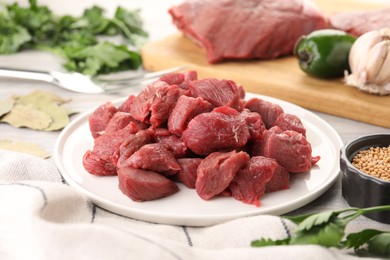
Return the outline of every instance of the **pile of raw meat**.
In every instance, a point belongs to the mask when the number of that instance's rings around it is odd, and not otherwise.
[[[292,54],[294,45],[299,38],[316,30],[330,28],[340,29],[358,36],[368,31],[388,27],[389,21],[389,8],[383,10],[339,13],[326,16],[313,0],[248,0],[244,1],[232,0],[187,0],[182,3],[169,9],[173,22],[181,32],[205,50],[207,55],[208,63],[216,63],[224,60],[243,59],[270,59]]]
[[[230,80],[219,80],[214,78],[198,79],[195,70],[182,73],[175,73],[164,76],[148,86],[136,96],[132,95],[117,108],[110,101],[96,109],[89,119],[89,125],[94,141],[93,149],[86,152],[83,159],[83,165],[89,173],[101,176],[118,175],[120,190],[134,201],[148,201],[171,195],[179,190],[177,181],[195,190],[202,199],[207,200],[217,196],[230,196],[245,203],[260,206],[260,198],[266,193],[289,188],[289,180],[290,174],[306,172],[321,158],[312,156],[311,146],[305,137],[306,131],[298,117],[284,112],[280,106],[258,98],[244,100],[245,93],[243,87]]]

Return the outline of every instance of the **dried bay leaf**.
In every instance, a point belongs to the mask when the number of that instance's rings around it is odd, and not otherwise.
[[[44,112],[51,117],[52,121],[48,128],[43,129],[46,131],[53,131],[61,129],[65,127],[69,122],[69,118],[68,111],[54,103],[50,102],[41,102],[39,108],[42,112]]]
[[[5,122],[15,127],[25,127],[37,130],[54,131],[64,128],[69,122],[69,117],[71,112],[67,109],[60,106],[63,104],[70,101],[70,99],[64,99],[50,92],[38,90],[22,96],[13,96],[11,100],[13,103],[11,109],[9,108],[9,104],[4,105],[4,115],[0,122]],[[0,103],[0,113],[2,107]]]
[[[5,100],[0,100],[0,117],[10,112],[14,105],[14,103],[13,99],[7,99]]]
[[[20,104],[15,104],[11,111],[5,115],[0,119],[1,122],[5,122],[15,127],[26,127],[37,130],[43,130],[49,127],[53,120],[50,116],[43,112],[38,110],[31,106]]]
[[[55,103],[59,105],[66,103],[70,101],[70,99],[64,99],[50,92],[39,90],[38,90],[23,96],[14,96],[14,98],[18,103],[29,104],[35,104],[40,102],[40,100],[50,100]]]
[[[69,122],[69,116],[68,111],[64,108],[60,107],[59,105],[69,101],[49,92],[41,91],[36,91],[24,96],[20,96],[16,97],[16,102],[22,104],[32,106],[36,109],[46,114],[51,117],[52,121],[50,125],[46,128],[40,130],[51,131],[60,130],[66,126]]]
[[[38,145],[34,143],[6,140],[0,140],[0,149],[7,150],[30,154],[36,156],[43,158],[48,158],[51,156],[48,152],[44,150]]]

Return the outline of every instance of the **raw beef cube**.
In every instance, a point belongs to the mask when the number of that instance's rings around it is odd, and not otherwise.
[[[201,97],[205,100],[209,102],[216,107],[223,106],[229,106],[238,110],[242,110],[240,99],[241,92],[235,82],[231,80],[220,80],[213,78],[208,78],[206,79],[198,80],[190,82],[190,89],[192,97]]]
[[[276,159],[276,161],[288,171],[292,173],[307,172],[321,157],[312,157],[312,152],[311,145],[303,135],[294,131],[290,130],[280,132],[280,127],[272,127],[271,130],[266,132],[262,141],[258,143],[259,147],[253,155],[260,155]]]
[[[195,71],[187,71],[185,72],[180,72],[172,73],[162,76],[159,80],[166,82],[170,85],[177,85],[181,88],[184,89],[188,89],[188,85],[190,81],[195,80],[197,80],[197,72]]]
[[[242,85],[238,85],[238,92],[241,99],[244,99],[245,97],[245,91],[243,86]]]
[[[96,109],[89,118],[89,127],[93,138],[97,138],[99,136],[104,133],[104,131],[112,117],[117,112],[117,108],[110,102],[107,102]]]
[[[128,167],[120,168],[119,167],[118,172],[119,188],[124,194],[132,199],[132,200],[140,202],[153,200],[165,197],[176,193],[179,189],[176,183],[170,180],[164,176],[152,171],[150,171]]]
[[[123,166],[126,164],[126,160],[143,146],[152,142],[151,134],[149,130],[141,130],[134,134],[129,135],[122,143],[119,148],[120,157],[117,163],[118,168]]]
[[[201,158],[182,158],[177,160],[181,168],[181,169],[175,177],[187,187],[193,189],[195,189],[195,185],[197,176],[197,169],[199,165],[203,159]]]
[[[166,88],[170,86],[165,82],[161,81],[156,81],[149,85],[137,95],[132,104],[130,108],[130,114],[137,120],[141,122],[149,122],[150,110],[151,107],[153,102],[156,97],[157,89],[161,87]]]
[[[191,81],[197,80],[197,72],[195,71],[191,71],[191,70],[183,73],[184,75],[184,80],[179,86],[183,89],[189,89],[189,85]]]
[[[255,156],[250,159],[237,173],[232,181],[229,186],[229,190],[234,198],[248,204],[252,204],[258,207],[260,206],[260,198],[264,195],[266,188],[267,183],[271,180],[276,170],[280,167],[277,162],[273,159],[260,156]]]
[[[159,136],[155,137],[158,144],[159,143],[164,144],[168,146],[169,148],[173,153],[175,157],[175,158],[179,158],[184,157],[187,153],[188,148],[184,141],[176,136],[171,134],[168,136]]]
[[[215,107],[201,97],[195,98],[186,96],[182,94],[177,101],[168,119],[168,128],[170,132],[178,136],[181,136],[183,131],[187,126],[189,121],[197,115],[205,112],[209,112]]]
[[[268,138],[274,134],[281,133],[283,132],[283,130],[277,126],[274,126],[269,129],[264,131],[261,139],[253,142],[252,151],[252,153],[250,153],[254,156],[258,156],[263,155],[267,152],[265,150],[269,148],[265,145],[267,144],[269,145],[272,143],[268,141]]]
[[[273,126],[277,126],[283,130],[292,130],[296,132],[300,133],[304,136],[306,136],[306,130],[301,121],[296,115],[294,115],[286,113],[281,113],[275,121],[274,120]]]
[[[132,95],[128,96],[128,97],[125,102],[124,102],[118,107],[118,111],[120,111],[130,113],[131,107],[133,103],[136,98],[136,96],[135,95]]]
[[[259,113],[249,111],[248,109],[244,109],[240,114],[241,116],[245,121],[248,127],[252,141],[261,140],[263,134],[266,129],[261,117]]]
[[[219,150],[230,148],[239,148],[245,146],[250,137],[249,129],[245,121],[236,110],[226,106],[214,108],[213,112],[199,114],[189,122],[188,126],[182,134],[182,138],[190,149],[195,153],[201,155],[206,155]]]
[[[83,165],[86,171],[90,173],[91,174],[101,176],[107,176],[116,175],[117,173],[117,169],[115,165],[109,161],[101,159],[97,153],[93,153],[93,152],[89,150],[84,154],[83,159]]]
[[[248,154],[241,152],[232,151],[226,153],[216,152],[209,155],[199,164],[197,172],[197,177],[196,181],[195,186],[196,191],[201,198],[205,200],[208,200],[217,195],[223,192],[229,185],[235,176],[238,170],[242,167],[248,162],[250,158]]]
[[[175,174],[180,170],[180,166],[177,162],[172,151],[170,151],[166,145],[157,143],[153,143],[151,144],[147,144],[143,146],[129,157],[122,166],[148,170],[166,174],[167,175],[171,175]]]
[[[390,8],[386,8],[384,9],[375,10],[367,11],[353,11],[336,13],[329,18],[330,23],[331,27],[341,30],[356,36],[360,36],[365,33],[374,30],[378,30],[389,27],[390,23]]]
[[[184,74],[179,72],[175,72],[173,73],[167,74],[160,77],[159,80],[168,83],[170,85],[180,85],[185,79]]]
[[[83,164],[85,169],[90,173],[96,175],[116,175],[116,166],[115,162],[119,159],[119,147],[125,139],[128,136],[135,133],[133,128],[129,125],[124,128],[118,131],[111,133],[107,133],[98,137],[94,141],[94,146],[92,151],[87,151],[83,158]],[[96,165],[100,163],[100,166]]]
[[[296,0],[292,1],[274,0],[254,0],[248,1],[226,0],[222,1],[208,0],[189,0],[169,9],[173,22],[183,33],[206,51],[208,63],[215,63],[223,60],[236,59],[252,59],[257,58],[268,59],[291,54],[295,43],[300,36],[305,35],[315,30],[328,28],[327,20],[315,3],[309,0]]]
[[[104,131],[104,133],[108,133],[117,131],[124,128],[125,127],[132,121],[134,121],[134,120],[129,113],[125,112],[118,111],[113,115]]]
[[[278,105],[258,98],[251,98],[246,102],[244,107],[248,109],[253,112],[256,112],[260,114],[265,125],[268,130],[273,124],[278,117],[278,116],[284,112],[282,108]]]
[[[172,85],[170,86],[157,88],[156,92],[155,97],[150,107],[151,116],[150,117],[150,122],[153,126],[157,127],[161,125],[167,121],[172,110],[175,105],[177,100],[182,94],[181,89],[176,85]]]
[[[286,189],[288,189],[290,184],[289,185],[290,179],[290,173],[283,167],[278,164],[278,168],[275,171],[271,179],[266,185],[265,193],[266,192],[267,193],[281,190]]]

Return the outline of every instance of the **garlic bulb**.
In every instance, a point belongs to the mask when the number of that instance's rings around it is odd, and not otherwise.
[[[390,92],[390,28],[385,28],[385,29],[370,31],[360,36],[354,43],[351,48],[349,55],[349,63],[351,71],[351,74],[346,73],[345,78],[345,84],[356,87],[363,91],[375,94],[384,95],[388,95]]]

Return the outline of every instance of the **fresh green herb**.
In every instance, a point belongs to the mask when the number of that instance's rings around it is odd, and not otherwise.
[[[39,6],[36,0],[29,0],[29,7],[22,7],[15,3],[7,5],[0,13],[0,54],[10,54],[27,49],[35,49],[51,51],[65,58],[65,67],[69,70],[91,75],[103,74],[131,69],[137,69],[142,63],[139,49],[148,37],[148,33],[142,29],[143,23],[140,14],[140,10],[127,10],[121,7],[117,7],[114,17],[110,18],[105,16],[104,9],[98,6],[94,6],[84,11],[83,15],[76,17],[67,15],[63,16],[57,16],[46,6]],[[117,43],[109,41],[114,36]]]
[[[103,42],[89,47],[69,46],[64,47],[64,51],[70,59],[64,66],[69,70],[74,71],[78,71],[82,73],[92,75],[109,73],[113,71],[118,71],[128,69],[137,69],[142,63],[140,55],[133,51],[128,50],[125,45],[117,45],[107,42]]]
[[[25,28],[20,26],[8,18],[3,14],[0,13],[0,25],[1,23],[0,32],[0,53],[5,54],[9,54],[14,53],[20,49],[23,45],[32,40],[31,36]]]
[[[285,217],[298,225],[294,231],[294,236],[279,240],[274,240],[263,238],[251,242],[251,246],[256,247],[284,245],[315,244],[327,247],[348,248],[354,248],[355,252],[360,255],[372,255],[384,257],[390,257],[390,232],[386,232],[370,229],[363,230],[359,232],[350,234],[345,237],[345,229],[348,223],[354,219],[364,214],[369,213],[390,210],[390,205],[367,208],[348,208],[340,210],[289,217]]]

